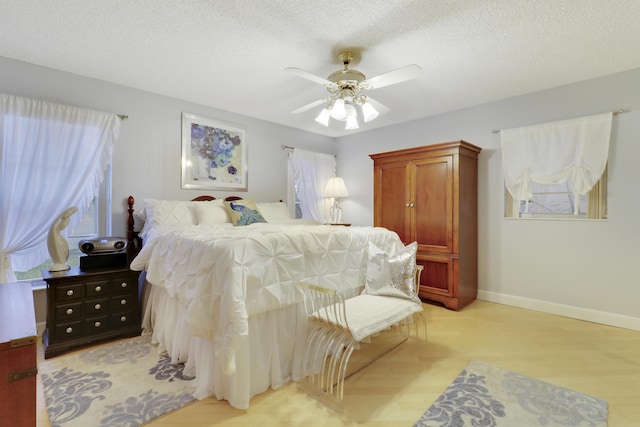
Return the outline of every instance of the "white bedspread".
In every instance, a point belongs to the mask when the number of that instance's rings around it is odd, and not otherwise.
[[[343,290],[362,287],[367,260],[367,243],[371,241],[391,254],[404,247],[396,233],[381,228],[257,223],[242,227],[220,225],[171,226],[148,233],[145,245],[131,264],[132,270],[147,270],[147,282],[162,288],[185,308],[189,331],[194,336],[211,340],[222,363],[222,372],[229,376],[236,371],[236,351],[239,345],[239,338],[249,333],[249,317],[295,304],[301,297],[294,285],[296,281],[302,280]]]

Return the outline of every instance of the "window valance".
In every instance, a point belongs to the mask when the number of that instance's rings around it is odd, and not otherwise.
[[[576,200],[583,194],[588,193],[603,174],[607,163],[613,116],[613,112],[541,124],[531,126],[500,130],[505,184],[512,197],[516,200],[528,202],[532,198],[531,181],[547,185],[559,184],[570,181]],[[575,203],[575,214],[578,214],[579,203]]]

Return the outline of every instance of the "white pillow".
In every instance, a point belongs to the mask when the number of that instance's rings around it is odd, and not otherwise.
[[[363,294],[389,296],[405,298],[412,300],[416,302],[421,302],[415,291],[415,283],[417,242],[411,243],[393,255],[388,254],[371,242],[369,242],[367,252],[368,258],[365,287]]]
[[[198,225],[198,220],[195,208],[195,202],[191,201],[181,201],[165,200],[145,199],[143,202],[145,213],[145,224],[152,227],[162,225],[180,224],[193,225]]]
[[[287,206],[284,202],[273,202],[269,203],[257,203],[257,208],[267,222],[272,223],[277,223],[288,222],[291,218]]]
[[[221,198],[211,201],[196,202],[195,207],[199,224],[220,224],[231,223],[231,220]]]

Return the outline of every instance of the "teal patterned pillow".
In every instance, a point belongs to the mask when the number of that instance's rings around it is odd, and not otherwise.
[[[224,203],[232,222],[236,226],[243,226],[259,222],[265,223],[266,221],[258,209],[255,202],[251,199],[245,200],[225,201]]]
[[[420,300],[415,291],[415,283],[417,242],[411,243],[393,255],[388,254],[369,241],[367,252],[368,258],[364,294],[388,296],[406,298],[420,303]]]

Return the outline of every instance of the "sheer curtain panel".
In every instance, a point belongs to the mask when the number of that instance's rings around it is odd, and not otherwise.
[[[335,156],[323,153],[319,153],[295,148],[289,155],[289,163],[293,176],[293,180],[296,185],[296,190],[300,204],[300,208],[302,213],[302,218],[311,219],[324,223],[330,222],[329,208],[332,202],[329,198],[324,198],[324,193],[327,181],[336,174],[336,165]]]
[[[84,213],[98,192],[107,167],[111,161],[113,145],[119,134],[120,120],[116,115],[0,93],[0,283],[15,282],[14,268],[19,271],[29,269],[44,262],[48,258],[47,243],[47,234],[55,218],[70,207],[77,207],[78,211],[71,219],[66,230],[72,230],[82,220]]]
[[[517,128],[500,130],[505,184],[514,200],[528,202],[532,196],[531,181],[549,185],[560,184],[568,181],[573,185],[575,214],[579,213],[579,196],[588,193],[604,172],[607,162],[612,125],[613,113],[595,115]]]

